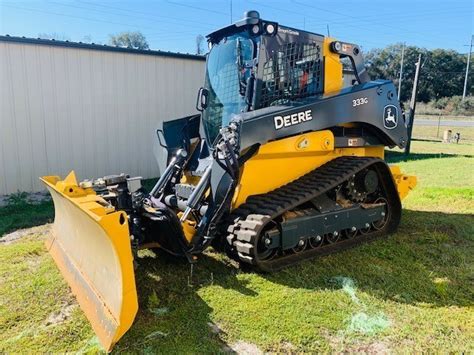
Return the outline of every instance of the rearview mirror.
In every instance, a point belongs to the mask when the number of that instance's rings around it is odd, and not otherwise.
[[[168,148],[166,144],[167,143],[162,143],[167,141],[165,140],[164,136],[164,133],[162,129],[157,129],[156,132],[159,144],[160,144],[160,146],[167,149]],[[162,140],[163,138],[163,141]]]
[[[198,92],[196,104],[196,109],[201,112],[205,109],[206,109],[208,105],[208,101],[209,91],[206,89],[202,87],[198,90]]]

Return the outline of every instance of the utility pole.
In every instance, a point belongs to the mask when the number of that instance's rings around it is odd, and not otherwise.
[[[398,87],[398,100],[400,100],[401,94],[401,87],[403,71],[404,58],[405,46],[405,41],[402,45],[402,50],[400,66],[399,80]]]
[[[418,87],[419,78],[419,74],[421,66],[421,54],[419,54],[418,60],[416,64],[416,68],[414,81],[410,103],[409,112],[409,119],[407,127],[408,135],[407,143],[405,149],[405,156],[408,156],[410,152],[411,144],[412,132],[414,120],[416,104],[416,98]]]
[[[437,138],[439,138],[440,123],[441,119],[441,113],[439,113],[438,118],[437,133]]]
[[[470,61],[472,48],[474,35],[471,36],[471,41],[469,50],[468,57],[467,61],[465,78],[463,92],[462,100],[464,101],[464,100],[466,96],[467,87],[469,70]]]

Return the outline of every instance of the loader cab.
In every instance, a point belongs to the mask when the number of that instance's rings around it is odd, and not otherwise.
[[[206,74],[203,94],[205,95],[202,117],[205,127],[206,135],[211,143],[214,141],[221,127],[227,125],[230,121],[233,115],[249,110],[248,99],[248,95],[247,87],[252,81],[254,66],[254,60],[257,50],[257,39],[250,36],[246,31],[240,32],[223,37],[219,42],[213,45],[208,56],[206,66]]]
[[[210,145],[216,139],[220,128],[227,125],[232,119],[234,115],[275,105],[291,105],[300,100],[323,93],[323,52],[324,36],[277,25],[278,23],[261,20],[257,11],[249,11],[244,15],[244,19],[208,35],[210,51],[207,57],[205,83],[199,94],[198,105],[202,113],[202,120],[206,137]]]

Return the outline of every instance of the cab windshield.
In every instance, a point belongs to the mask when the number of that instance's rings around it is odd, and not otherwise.
[[[214,44],[207,58],[207,66],[205,82],[205,87],[208,91],[208,96],[207,105],[203,112],[202,116],[208,140],[212,144],[216,138],[222,126],[226,126],[234,115],[247,110],[247,104],[245,98],[245,85],[253,67],[254,45],[253,41],[249,38],[248,34],[243,32],[222,39],[218,44]]]

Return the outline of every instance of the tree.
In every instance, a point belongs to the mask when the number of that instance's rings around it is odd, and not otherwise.
[[[431,100],[443,97],[451,97],[455,95],[461,95],[464,82],[464,78],[467,59],[461,54],[452,50],[436,49],[429,52],[426,64],[426,74],[425,79],[429,84],[429,91]]]
[[[115,46],[130,48],[139,49],[149,49],[149,46],[144,35],[140,31],[132,32],[124,32],[114,35],[110,35],[109,44]]]
[[[418,94],[417,98],[420,101],[426,102],[444,97],[449,97],[462,94],[463,80],[467,57],[455,51],[442,49],[429,50],[413,46],[405,47],[404,64],[401,91],[401,100],[405,101],[410,98],[413,82],[415,70],[415,64],[420,53],[422,54],[422,62],[424,64],[421,70]],[[366,60],[369,76],[372,78],[379,78],[393,80],[397,88],[398,86],[402,44],[395,44],[382,49],[373,49],[366,54]]]
[[[398,83],[402,48],[402,44],[395,44],[382,49],[373,49],[366,54],[366,62],[368,66],[368,72],[370,77],[373,78],[385,79],[394,81],[395,86],[398,88]],[[401,92],[401,100],[404,101],[410,98],[413,82],[415,70],[415,64],[421,49],[416,47],[411,46],[405,48],[403,74]],[[422,95],[423,89],[422,87],[424,80],[419,81],[419,99]],[[424,69],[421,78],[423,79],[425,74]]]
[[[205,47],[204,42],[205,44],[205,37],[202,35],[200,34],[196,36],[196,54],[200,55],[205,53]]]

